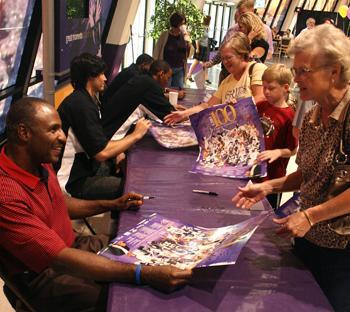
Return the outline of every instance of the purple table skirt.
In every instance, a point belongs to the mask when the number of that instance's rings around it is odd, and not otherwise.
[[[211,311],[332,311],[331,307],[309,271],[307,271],[291,251],[290,243],[278,237],[274,233],[277,227],[268,219],[255,233],[243,250],[235,265],[196,269],[192,284],[172,294],[164,294],[150,288],[112,283],[109,289],[108,311]],[[124,191],[135,191],[143,194],[156,196],[156,198],[145,202],[144,206],[137,212],[125,212],[121,214],[119,233],[124,232],[152,213],[157,212],[165,217],[178,219],[184,222],[206,227],[216,227],[234,224],[244,220],[257,213],[236,209],[231,202],[231,198],[239,185],[244,185],[246,181],[188,173],[197,155],[197,147],[174,150],[168,150],[158,145],[151,137],[147,136],[135,145],[128,155],[127,180]],[[216,192],[220,195],[216,197],[192,193],[192,189],[202,189]],[[269,210],[269,204],[265,201],[259,204]],[[186,97],[190,99],[191,91]]]

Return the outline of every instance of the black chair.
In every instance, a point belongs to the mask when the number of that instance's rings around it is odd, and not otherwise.
[[[5,268],[4,267],[0,261],[0,278],[4,281],[5,285],[4,286],[4,293],[11,305],[16,311],[31,312],[36,312],[37,310],[30,304],[28,296],[24,293],[8,275]]]

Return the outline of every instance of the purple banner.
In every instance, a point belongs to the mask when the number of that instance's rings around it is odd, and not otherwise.
[[[184,224],[176,220],[167,219],[155,213],[150,216],[122,235],[112,240],[110,244],[99,253],[113,260],[129,263],[139,263],[147,265],[172,265],[181,269],[225,265],[234,264],[236,261],[242,249],[259,225],[267,218],[270,213],[265,211],[257,216],[235,225],[216,228],[204,228],[188,224]]]
[[[198,158],[191,172],[234,178],[241,178],[262,177],[266,176],[267,171],[265,162],[259,163],[257,161],[258,154],[265,149],[263,130],[261,125],[259,116],[252,98],[246,98],[238,101],[235,105],[225,104],[216,105],[206,109],[190,117],[191,123],[197,137],[200,149]]]
[[[100,54],[101,44],[101,38],[102,34],[111,4],[111,0],[89,0],[88,14],[88,18],[68,18],[67,13],[67,1],[55,1],[55,73],[63,73],[69,70],[70,64],[72,58],[84,52],[88,52],[94,55]]]

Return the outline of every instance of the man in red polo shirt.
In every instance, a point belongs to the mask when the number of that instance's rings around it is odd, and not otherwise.
[[[34,307],[41,311],[74,311],[92,309],[104,312],[107,300],[106,283],[99,283],[95,281],[116,281],[128,283],[141,282],[164,291],[170,291],[185,283],[191,276],[191,270],[180,270],[170,266],[150,267],[146,266],[136,269],[135,265],[119,263],[94,254],[104,246],[102,240],[95,236],[75,237],[69,219],[89,216],[111,210],[121,210],[133,205],[141,206],[143,195],[130,193],[114,200],[103,200],[89,201],[77,199],[63,195],[51,165],[59,159],[66,139],[61,127],[61,121],[54,108],[39,98],[23,98],[12,105],[7,117],[7,129],[8,141],[0,155],[0,232],[0,259],[13,281],[29,295],[30,300]]]

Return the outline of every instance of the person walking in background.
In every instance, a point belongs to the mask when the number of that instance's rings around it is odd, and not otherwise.
[[[226,34],[223,40],[220,45],[219,52],[220,50],[221,46],[233,36],[233,34],[239,31],[239,27],[238,22],[240,15],[249,12],[254,13],[254,6],[255,0],[242,0],[238,2],[236,8],[235,17],[234,15],[235,24],[228,29]],[[273,47],[272,34],[271,30],[269,26],[263,23],[266,34],[267,41],[269,45],[268,53],[266,59],[271,59],[274,51]],[[204,67],[209,68],[221,62],[221,58],[220,53],[217,53],[211,60],[203,64]],[[219,84],[229,75],[229,73],[222,64],[222,68],[220,73]]]
[[[198,63],[201,63],[201,65],[209,60],[209,41],[208,34],[211,17],[209,16],[205,16],[203,21],[204,29],[204,33],[202,37],[198,40],[195,41],[196,47],[193,62],[191,66],[187,75],[187,79],[193,82],[192,74],[194,70]],[[203,70],[205,71],[205,79],[208,84],[212,83],[208,80],[208,69],[204,67],[203,66]]]
[[[298,35],[298,36],[305,32],[306,31],[313,30],[311,29],[315,28],[316,24],[316,20],[313,18],[311,17],[306,20],[306,28],[302,29]]]
[[[181,14],[176,12],[171,15],[170,20],[170,29],[163,32],[160,36],[155,45],[153,53],[153,58],[156,60],[165,60],[170,66],[172,70],[172,75],[169,81],[169,86],[182,89],[184,86],[184,80],[185,74],[187,70],[187,52],[189,48],[189,43],[185,39],[183,34],[181,30],[181,26],[185,23],[185,17]]]
[[[266,38],[266,33],[264,29],[264,25],[259,17],[253,13],[247,12],[248,13],[241,14],[238,20],[239,30],[245,34],[246,34],[250,42],[251,47],[250,58],[259,60],[260,62],[264,63],[268,53],[269,45],[265,38]]]

